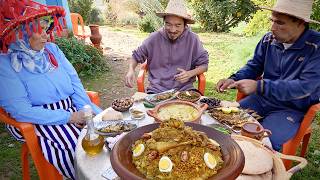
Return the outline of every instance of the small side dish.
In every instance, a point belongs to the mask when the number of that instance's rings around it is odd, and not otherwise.
[[[121,133],[130,131],[138,127],[137,126],[137,125],[133,123],[125,121],[110,123],[112,122],[108,123],[109,122],[105,121],[101,123],[103,124],[96,125],[99,127],[96,127],[96,133],[101,134],[99,135],[111,136],[115,136],[121,134]]]
[[[201,95],[201,94],[195,91],[183,91],[181,92],[177,95],[177,97],[178,99],[183,101],[194,102],[198,101],[200,99]]]
[[[221,106],[221,100],[216,98],[204,98],[199,101],[202,103],[206,103],[208,105],[208,109],[211,109],[216,108]]]
[[[132,119],[138,119],[136,120],[143,119],[145,116],[145,112],[144,112],[141,110],[133,107],[129,109],[129,112]]]
[[[130,98],[122,98],[118,99],[115,99],[112,103],[112,108],[117,111],[123,112],[128,110],[133,104],[133,100]]]

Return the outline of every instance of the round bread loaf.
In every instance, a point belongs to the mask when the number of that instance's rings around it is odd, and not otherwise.
[[[269,171],[273,168],[273,159],[271,155],[266,151],[263,149],[256,146],[250,142],[246,141],[236,140],[243,152],[245,157],[245,164],[244,168],[242,172],[244,174],[252,175],[256,175],[263,174]]]
[[[272,172],[273,171],[269,171],[263,174],[255,175],[253,175],[241,174],[240,176],[235,179],[238,180],[271,180],[273,179]]]

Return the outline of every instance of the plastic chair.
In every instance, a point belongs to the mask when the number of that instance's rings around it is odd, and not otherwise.
[[[48,162],[43,155],[38,140],[37,136],[36,136],[33,124],[29,123],[18,122],[14,119],[0,107],[0,120],[5,123],[13,126],[19,129],[25,140],[25,143],[22,144],[21,155],[22,171],[22,175],[24,180],[30,180],[30,174],[29,167],[28,154],[30,153],[37,171],[38,173],[39,179],[56,180],[62,180],[62,176],[53,165]],[[87,93],[91,101],[98,106],[100,105],[99,97],[97,92],[88,91]]]
[[[141,68],[138,74],[137,80],[137,84],[138,92],[145,92],[144,82],[145,76],[148,70],[147,64],[146,62],[141,65]],[[206,83],[206,80],[204,74],[199,74],[198,76],[197,74],[198,82],[198,91],[203,95],[204,95]]]
[[[282,153],[288,155],[296,155],[296,153],[300,145],[301,145],[301,150],[300,155],[301,157],[305,157],[312,130],[312,122],[316,115],[316,113],[320,111],[320,103],[313,105],[308,109],[308,110],[306,114],[305,114],[300,126],[295,136],[291,139],[282,145]],[[283,162],[287,170],[290,169],[291,165],[292,165],[292,161],[288,160],[283,160]],[[238,91],[237,94],[237,101],[239,101],[245,97],[247,96]]]
[[[70,14],[72,25],[73,34],[78,38],[83,40],[88,37],[90,37],[90,35],[86,35],[85,32],[83,19],[81,15],[77,13],[70,13]],[[81,32],[80,34],[79,29],[78,27],[80,21],[81,28]]]

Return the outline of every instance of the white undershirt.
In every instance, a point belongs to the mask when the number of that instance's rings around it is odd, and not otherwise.
[[[292,46],[292,44],[286,43],[282,43],[285,49],[287,49]]]

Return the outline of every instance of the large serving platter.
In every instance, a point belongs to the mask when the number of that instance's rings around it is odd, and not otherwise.
[[[212,128],[202,125],[194,123],[185,123],[186,125],[191,127],[195,130],[200,131],[206,133],[209,138],[213,139],[219,143],[221,147],[223,161],[224,161],[223,167],[218,171],[218,173],[210,178],[208,179],[234,179],[242,172],[244,165],[244,156],[242,151],[235,141],[231,137],[220,132]],[[159,127],[159,123],[155,123],[153,124],[147,125],[136,129],[130,132],[117,142],[115,146],[112,151],[111,158],[111,163],[114,170],[119,175],[121,179],[125,179],[136,180],[145,179],[144,175],[139,172],[136,168],[132,162],[132,158],[131,145],[137,140],[141,138],[144,133],[150,132]]]

